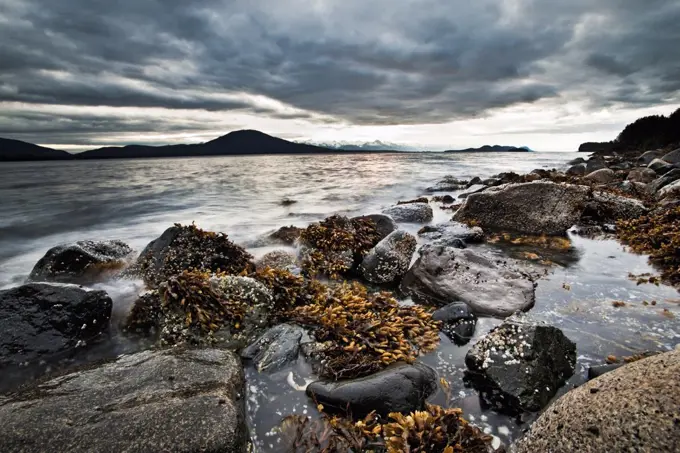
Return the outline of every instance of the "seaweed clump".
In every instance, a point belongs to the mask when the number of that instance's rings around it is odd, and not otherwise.
[[[252,256],[241,247],[233,243],[226,234],[207,231],[198,228],[195,224],[187,225],[175,224],[171,231],[172,235],[168,245],[157,251],[145,251],[140,257],[137,266],[147,284],[153,287],[186,270],[197,271],[208,271],[235,275],[252,268]],[[168,233],[167,231],[159,240]]]
[[[447,409],[433,405],[427,405],[426,410],[413,412],[407,415],[392,412],[387,420],[382,420],[373,413],[356,422],[338,416],[330,418],[324,415],[320,420],[313,421],[303,416],[290,416],[283,420],[280,430],[284,437],[284,445],[290,452],[327,452],[368,451],[394,453],[408,452],[417,453],[486,453],[492,450],[492,437],[485,434],[465,420],[460,409]]]
[[[650,254],[650,261],[661,269],[661,278],[666,281],[676,286],[680,284],[680,206],[661,210],[630,220],[618,220],[616,234],[619,239],[630,247],[633,252]]]
[[[357,283],[350,284],[344,283],[332,289],[330,296],[325,301],[297,307],[291,312],[290,319],[300,324],[315,327],[314,334],[317,341],[327,344],[322,353],[321,366],[319,372],[323,377],[337,379],[361,377],[370,374],[398,361],[413,362],[419,354],[433,351],[439,345],[439,323],[432,319],[431,313],[421,306],[402,306],[387,292],[369,294],[366,288]]]
[[[331,278],[338,278],[352,269],[355,263],[365,256],[382,238],[377,229],[375,222],[366,218],[358,218],[350,219],[336,215],[311,225],[301,232],[300,241],[309,249],[302,261],[302,269],[308,276],[325,275]]]
[[[328,290],[327,286],[316,280],[310,280],[293,274],[286,270],[266,267],[248,275],[260,282],[271,291],[273,300],[272,310],[279,318],[286,318],[291,310],[296,307],[311,304],[323,304],[328,296]]]

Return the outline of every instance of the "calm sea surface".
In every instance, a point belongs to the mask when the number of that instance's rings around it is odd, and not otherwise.
[[[257,243],[265,234],[287,224],[302,226],[335,213],[351,215],[376,213],[400,200],[417,197],[446,174],[461,178],[488,177],[503,171],[527,172],[537,168],[563,168],[577,153],[389,154],[293,156],[266,156],[0,164],[0,288],[21,284],[37,260],[53,245],[83,239],[122,239],[138,251],[174,223],[195,223],[204,229],[224,232],[257,256],[270,249]],[[560,263],[538,282],[536,305],[527,316],[559,327],[577,344],[578,358],[576,373],[560,393],[585,381],[586,371],[589,365],[601,363],[610,354],[625,356],[648,350],[668,350],[680,343],[679,294],[666,286],[638,285],[628,278],[628,273],[654,272],[644,256],[632,255],[614,240],[596,241],[572,236],[573,252],[554,261]],[[314,415],[317,410],[298,387],[314,377],[302,359],[296,365],[268,377],[248,367],[248,419],[256,451],[279,451],[278,436],[271,431],[284,416],[292,413]],[[484,404],[475,391],[463,384],[464,357],[470,345],[458,347],[442,336],[441,348],[421,359],[451,383],[451,404],[463,408],[468,418],[506,444],[517,438],[535,416],[530,414],[518,419],[500,415]],[[141,348],[118,334],[115,327],[143,287],[140,281],[115,281],[96,285],[108,291],[114,300],[114,333],[109,343],[93,350],[91,360]],[[481,337],[501,321],[486,318],[479,321],[475,338]],[[509,251],[487,244],[476,247],[501,256]],[[435,223],[446,220],[451,214],[435,209]],[[431,401],[446,405],[446,396],[441,392]],[[613,308],[612,301],[626,301],[626,307]],[[285,199],[297,201],[286,208],[280,202]],[[656,305],[644,305],[643,301],[657,301]],[[417,226],[402,226],[413,231]]]

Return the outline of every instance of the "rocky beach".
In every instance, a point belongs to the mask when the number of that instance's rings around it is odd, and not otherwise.
[[[677,426],[680,316],[680,149],[598,151],[560,167],[464,178],[452,175],[428,182],[415,199],[396,199],[382,209],[353,216],[335,214],[311,223],[286,226],[240,243],[233,242],[230,231],[209,231],[196,224],[173,224],[139,252],[120,238],[83,239],[50,248],[23,281],[0,291],[0,365],[3,377],[0,401],[0,450],[8,452],[69,451],[314,451],[459,452],[676,451],[680,444]],[[136,281],[128,307],[117,317],[116,299],[105,288]]]

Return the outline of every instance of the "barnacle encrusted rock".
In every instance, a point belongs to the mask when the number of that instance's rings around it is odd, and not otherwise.
[[[298,275],[302,271],[297,260],[297,256],[292,252],[285,250],[274,250],[274,251],[267,253],[257,260],[256,260],[255,265],[257,269],[271,268],[285,270]]]
[[[274,372],[291,363],[297,359],[301,344],[301,339],[306,332],[301,327],[284,323],[271,328],[253,343],[246,348],[241,353],[241,357],[252,361],[256,369],[260,372]]]
[[[421,363],[407,364],[400,363],[374,374],[361,378],[336,382],[315,381],[307,386],[306,393],[328,411],[341,412],[357,417],[362,417],[374,411],[380,415],[385,416],[393,412],[408,412],[423,409],[426,399],[437,390],[437,374],[433,369]]]
[[[132,249],[122,241],[113,240],[111,241],[80,241],[70,244],[53,247],[37,262],[30,274],[28,280],[33,281],[59,282],[66,283],[90,283],[107,274],[114,274],[122,269],[126,264],[126,258],[132,253]]]
[[[503,317],[507,317],[518,311],[523,311],[532,307],[535,301],[535,289],[533,281],[528,276],[517,271],[514,262],[508,259],[502,260],[492,256],[478,253],[469,249],[464,249],[435,245],[426,245],[420,248],[420,257],[404,277],[400,286],[402,291],[419,303],[435,306],[443,306],[453,301],[461,301],[467,303],[476,314]]]
[[[573,374],[576,361],[576,345],[557,328],[540,324],[531,323],[516,316],[507,320],[484,337],[469,350],[465,360],[468,371],[466,377],[482,394],[484,398],[499,409],[512,412],[519,411],[538,411],[544,407],[569,377]]]
[[[253,267],[252,256],[241,247],[231,242],[225,234],[206,231],[202,230],[194,225],[184,226],[176,224],[163,233],[160,237],[148,244],[138,259],[133,270],[139,273],[149,286],[154,287],[173,276],[188,270],[219,272],[230,274],[238,274]]]
[[[396,230],[376,245],[364,258],[360,266],[359,272],[367,281],[377,284],[384,284],[397,283],[409,269],[412,257],[415,252],[417,242],[414,236],[402,230]]]
[[[150,452],[155,451],[240,453],[247,450],[247,433],[245,411],[245,380],[240,360],[232,352],[214,349],[174,350],[148,351],[122,356],[113,362],[79,371],[44,382],[2,399],[0,406],[0,451],[7,453],[14,452],[35,453],[48,451],[77,453],[98,452]]]
[[[374,221],[367,217],[350,219],[340,216],[331,216],[323,221],[311,225],[301,233],[300,239],[302,246],[302,268],[308,276],[325,275],[331,278],[337,278],[351,271],[380,240],[381,236]]]

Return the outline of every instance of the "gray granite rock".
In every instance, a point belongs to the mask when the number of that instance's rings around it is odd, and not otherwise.
[[[433,211],[429,204],[423,203],[412,203],[410,204],[405,204],[394,206],[383,211],[383,213],[390,216],[397,222],[410,223],[427,223],[433,219]]]
[[[296,325],[284,324],[280,324],[268,330],[256,341],[250,345],[241,352],[241,357],[252,361],[256,369],[260,372],[275,372],[292,363],[297,359],[300,349],[300,343],[303,336],[306,333],[304,329]]]
[[[616,178],[616,173],[612,170],[608,168],[602,168],[604,169],[597,170],[593,172],[586,175],[584,179],[590,181],[601,184],[607,184],[614,181]]]

